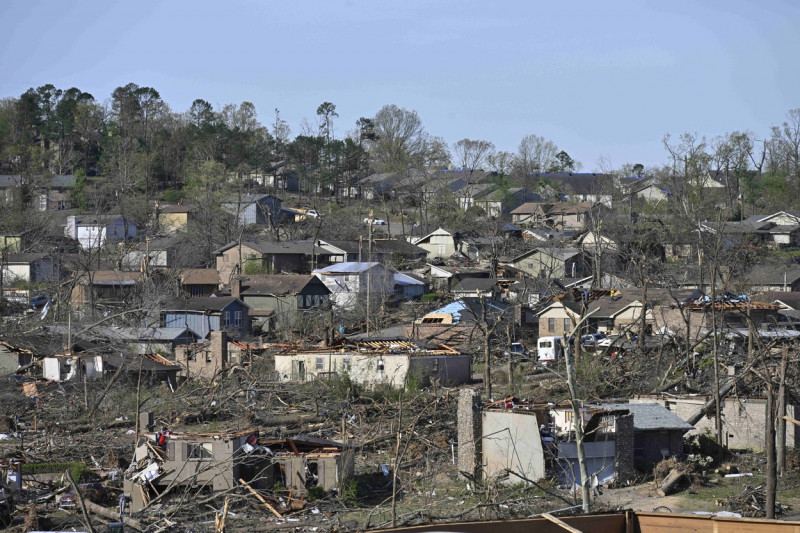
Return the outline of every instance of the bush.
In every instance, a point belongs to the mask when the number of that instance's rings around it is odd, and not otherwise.
[[[327,495],[326,490],[319,486],[311,487],[307,492],[307,500],[310,502],[324,498]]]
[[[436,293],[430,293],[426,294],[423,294],[420,299],[424,302],[434,302],[439,300],[439,295]]]
[[[352,380],[347,372],[345,372],[329,378],[326,382],[331,389],[336,399],[347,399],[359,397],[360,390],[359,386],[354,382]]]
[[[355,480],[351,480],[343,486],[342,492],[340,496],[341,501],[346,504],[352,506],[356,506],[361,492],[361,487],[359,483]]]
[[[169,189],[164,192],[161,196],[161,201],[172,202],[176,202],[180,200],[184,195],[182,191],[173,189]]]
[[[78,462],[64,462],[60,463],[36,463],[22,464],[20,473],[30,475],[53,473],[60,473],[69,470],[73,478],[76,482],[80,482],[82,477],[88,472],[88,468],[84,463]]]

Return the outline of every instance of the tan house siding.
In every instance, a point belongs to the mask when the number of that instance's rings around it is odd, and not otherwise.
[[[570,333],[574,325],[574,319],[578,317],[567,308],[560,306],[554,306],[547,310],[539,316],[539,336],[559,336]]]
[[[239,246],[234,246],[226,250],[216,257],[216,268],[221,282],[226,285],[230,284],[233,275],[238,272],[239,262]],[[248,257],[257,256],[260,265],[262,253],[245,245],[241,245],[241,250],[242,256],[246,261]]]

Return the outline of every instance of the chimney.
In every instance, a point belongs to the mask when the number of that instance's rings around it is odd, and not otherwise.
[[[228,344],[227,333],[224,331],[212,331],[210,334],[210,348],[213,360],[218,361],[220,368],[228,368],[228,350],[227,352]]]
[[[243,277],[238,277],[233,280],[231,287],[231,296],[237,298],[241,299],[241,293],[242,283]]]

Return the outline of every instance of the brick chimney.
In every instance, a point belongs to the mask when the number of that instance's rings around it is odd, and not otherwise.
[[[228,344],[227,333],[224,331],[212,331],[209,336],[210,344],[209,348],[211,351],[212,360],[217,362],[217,370],[221,369],[228,368]]]
[[[241,299],[241,294],[242,282],[244,278],[238,277],[232,281],[231,286],[231,296],[236,298]]]

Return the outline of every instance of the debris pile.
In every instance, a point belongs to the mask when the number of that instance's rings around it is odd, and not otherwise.
[[[716,505],[724,508],[729,511],[738,513],[745,517],[751,517],[753,518],[766,516],[766,491],[764,486],[751,487],[746,485],[740,494],[720,499],[715,500]],[[791,507],[775,502],[775,515],[784,514],[790,511]]]

